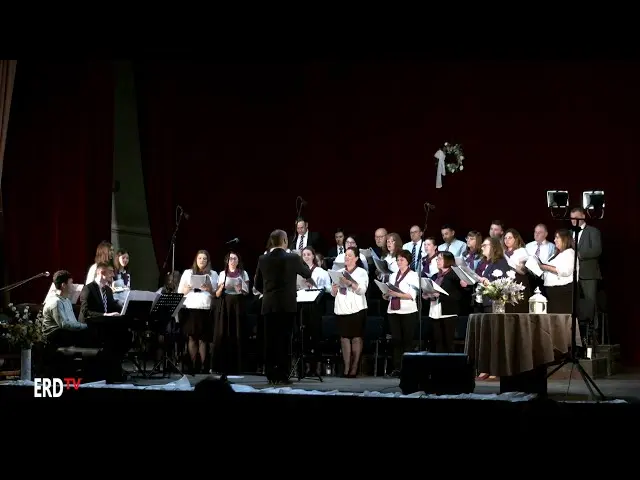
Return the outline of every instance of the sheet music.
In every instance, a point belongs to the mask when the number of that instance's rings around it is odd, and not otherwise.
[[[372,259],[376,260],[374,259],[380,260],[379,256],[377,254],[373,248],[370,248],[371,254]]]
[[[388,266],[387,262],[378,258],[373,258],[372,256],[375,265],[378,271],[380,271],[382,274],[389,275],[392,273]]]
[[[313,302],[317,299],[321,292],[322,291],[316,290],[297,290],[297,303],[308,303]]]
[[[332,266],[332,271],[337,271],[341,269],[345,268],[345,264],[342,262],[334,262]]]
[[[240,284],[242,290],[248,293],[248,284],[242,278],[238,277],[233,278],[228,276],[225,280],[225,290],[228,291],[235,292],[236,285]]]
[[[375,252],[373,252],[372,248],[367,248],[363,249],[360,249],[360,253],[364,255],[367,259],[368,260],[372,259],[373,255],[375,255]]]
[[[452,268],[458,277],[463,281],[470,285],[474,285],[479,282],[481,277],[475,272],[469,268],[464,259],[460,257],[455,257],[456,265],[452,267]]]
[[[311,284],[311,288],[315,288],[317,286],[315,282],[312,278],[306,279],[299,275],[297,275],[297,286],[298,290],[302,290],[310,288],[308,284],[308,283]]]
[[[84,286],[83,284],[72,284],[72,287],[70,292],[69,293],[69,300],[70,300],[72,304],[76,304],[78,300],[82,290]]]
[[[210,277],[207,275],[192,275],[191,277],[190,284],[193,289],[201,289],[201,287],[206,284],[204,283],[210,282]]]
[[[130,302],[135,301],[146,301],[155,302],[159,296],[157,292],[129,290],[126,297],[121,311],[121,315],[126,315],[127,309]]]
[[[339,285],[343,282],[340,281],[345,278],[342,272],[339,272],[331,270],[332,271],[328,271],[330,277],[333,283]]]
[[[534,255],[535,256],[530,256],[526,262],[525,263],[525,267],[535,275],[538,277],[542,277],[544,272],[543,271],[540,267],[541,262],[540,261],[538,257]]]
[[[377,280],[374,280],[375,283],[378,287],[383,295],[388,295],[389,293],[389,286],[385,283],[381,282]]]
[[[422,277],[420,281],[421,290],[425,293],[429,294],[438,293],[443,294],[448,296],[449,294],[443,289],[435,282],[428,278]]]

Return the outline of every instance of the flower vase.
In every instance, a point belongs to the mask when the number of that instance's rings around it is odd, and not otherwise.
[[[23,380],[28,380],[28,381],[32,380],[31,376],[32,370],[32,352],[31,348],[21,349],[21,360],[20,379]]]
[[[504,314],[505,312],[505,302],[501,300],[493,300],[492,303],[492,313],[497,314]]]

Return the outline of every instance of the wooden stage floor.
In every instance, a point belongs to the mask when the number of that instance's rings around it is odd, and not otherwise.
[[[400,393],[399,384],[399,379],[380,377],[359,377],[355,379],[348,379],[337,377],[324,377],[322,382],[314,378],[308,378],[298,381],[294,378],[289,386],[294,389],[325,391],[334,391],[360,393],[367,391],[385,393]],[[622,373],[611,377],[600,379],[595,379],[596,384],[609,400],[618,399],[640,404],[640,372],[634,373]],[[549,398],[558,401],[582,401],[589,400],[588,391],[582,379],[567,380],[550,379],[548,383]],[[269,388],[265,377],[256,375],[243,375],[238,378],[230,378],[230,382],[247,385],[258,389]],[[159,375],[147,379],[134,375],[128,383],[132,383],[136,385],[147,385],[162,384],[179,379],[180,375],[176,374],[168,378],[163,378]],[[479,394],[499,394],[499,381],[477,381],[474,393]],[[204,379],[207,375],[188,376],[193,385]],[[128,365],[124,366],[129,371],[134,370]]]

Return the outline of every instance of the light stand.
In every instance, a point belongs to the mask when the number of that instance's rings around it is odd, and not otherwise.
[[[569,364],[578,371],[589,391],[592,398],[595,398],[597,393],[601,401],[606,401],[605,396],[581,364],[577,349],[576,337],[578,333],[578,316],[579,294],[578,259],[578,245],[579,235],[582,229],[578,220],[575,225],[570,226],[573,233],[575,255],[574,258],[572,286],[572,304],[571,327],[571,344],[570,351],[560,364],[547,374],[547,378],[549,378],[564,366]],[[568,208],[568,198],[565,207],[565,213],[562,218],[554,216],[552,208],[563,208],[558,205],[551,203],[549,205],[552,215],[556,219],[567,220],[566,215]]]
[[[163,273],[166,269],[169,261],[169,256],[171,256],[171,272],[175,271],[175,256],[176,242],[177,236],[181,222],[183,218],[188,218],[181,206],[177,206],[175,213],[175,227],[172,236],[169,250],[166,257],[162,267]]]

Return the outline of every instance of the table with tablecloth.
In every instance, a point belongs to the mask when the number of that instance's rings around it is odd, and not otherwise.
[[[470,315],[466,332],[465,351],[470,361],[474,363],[478,371],[500,377],[502,391],[524,390],[536,393],[546,393],[546,368],[565,356],[569,352],[571,343],[571,323],[572,319],[570,314],[500,314],[486,313]],[[579,338],[576,343],[580,345]]]

